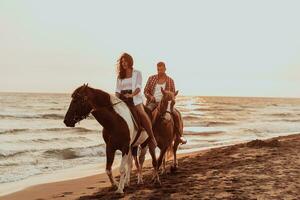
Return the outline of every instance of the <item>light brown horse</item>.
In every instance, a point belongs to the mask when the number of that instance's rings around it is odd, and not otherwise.
[[[179,123],[181,124],[180,128],[184,127],[183,126],[182,119],[179,111],[174,108],[175,102],[175,96],[179,93],[176,91],[175,93],[161,89],[163,96],[161,101],[156,109],[158,113],[157,117],[153,126],[153,131],[160,150],[160,154],[157,162],[157,166],[159,169],[163,161],[164,163],[163,168],[163,172],[165,172],[165,159],[167,151],[171,151],[173,155],[173,164],[171,167],[171,171],[177,170],[177,165],[176,154],[179,143],[178,137],[176,137],[175,129],[174,124],[174,119],[173,115],[174,109],[179,115]],[[140,156],[138,163],[136,157],[135,159],[136,163],[140,176],[142,176],[142,168],[144,160],[144,155],[146,151],[142,150]]]
[[[64,123],[69,127],[74,127],[76,123],[87,117],[90,112],[103,127],[103,137],[106,144],[106,172],[113,187],[118,186],[117,192],[122,194],[125,184],[129,185],[130,179],[130,174],[132,166],[132,153],[131,148],[140,145],[145,148],[148,136],[146,132],[143,130],[137,139],[135,139],[139,129],[135,126],[129,109],[125,103],[113,95],[111,95],[101,90],[92,88],[87,85],[83,85],[75,90],[72,95],[72,100],[65,116]],[[118,185],[113,176],[111,167],[113,163],[116,150],[120,150],[122,153],[122,159],[120,167],[120,181]],[[150,148],[150,153],[152,157],[152,164],[154,169],[153,173],[154,181],[160,183],[158,173],[157,162],[155,154],[155,149]],[[135,142],[132,146],[133,140]]]

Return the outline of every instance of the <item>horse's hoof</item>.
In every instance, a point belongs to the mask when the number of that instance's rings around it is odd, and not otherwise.
[[[159,173],[162,175],[166,175],[167,173],[168,172],[164,169]]]
[[[116,191],[118,187],[116,186],[111,186],[109,189],[109,191]]]
[[[117,192],[115,193],[120,194],[124,194],[123,190],[119,189],[115,191]]]
[[[162,185],[160,180],[156,179],[153,181],[153,185],[156,186],[161,186]]]
[[[157,176],[153,176],[151,179],[151,183],[156,183],[157,181]]]
[[[113,185],[110,187],[114,190],[115,190],[119,187],[117,185]]]
[[[125,183],[125,187],[130,187],[130,183]]]
[[[160,180],[158,180],[158,185],[161,186],[162,186],[162,184]]]
[[[140,185],[144,184],[144,182],[141,178],[141,180],[138,180],[137,184]]]
[[[177,170],[177,166],[171,166],[170,171],[172,172],[170,173],[175,173]]]

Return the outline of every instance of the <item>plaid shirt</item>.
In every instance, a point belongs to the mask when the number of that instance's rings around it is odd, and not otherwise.
[[[153,96],[154,94],[154,90],[156,85],[158,81],[158,75],[153,75],[149,77],[145,87],[144,90],[144,95],[145,95],[147,99],[146,106],[149,102],[150,104],[148,97],[149,95]],[[175,85],[173,79],[167,75],[166,84],[165,90],[172,91],[170,92],[175,92]]]

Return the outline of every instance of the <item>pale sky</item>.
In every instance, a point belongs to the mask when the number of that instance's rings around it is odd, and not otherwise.
[[[84,83],[88,83],[92,86],[110,92],[114,92],[116,76],[116,62],[122,52],[127,52],[133,56],[135,63],[134,67],[142,72],[144,85],[149,75],[156,73],[156,62],[165,61],[167,68],[167,73],[175,80],[176,86],[182,95],[219,96],[255,96],[300,97],[300,1],[252,0],[247,1],[237,0],[177,1],[173,0],[147,1],[139,0],[135,1],[65,0],[0,0],[0,91],[29,92],[65,92],[70,93],[77,87]]]

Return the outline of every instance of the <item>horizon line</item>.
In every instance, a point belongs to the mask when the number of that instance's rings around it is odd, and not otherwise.
[[[188,97],[223,97],[240,98],[279,98],[296,99],[300,99],[300,97],[282,96],[246,96],[230,95],[226,96],[220,95],[183,95],[179,94],[179,96]],[[68,93],[69,92],[46,92],[28,91],[29,92],[23,91],[0,91],[0,93],[20,94],[54,94],[63,94],[67,95],[68,94],[72,94],[72,92]],[[113,92],[112,93],[108,92],[106,92],[112,94]]]

